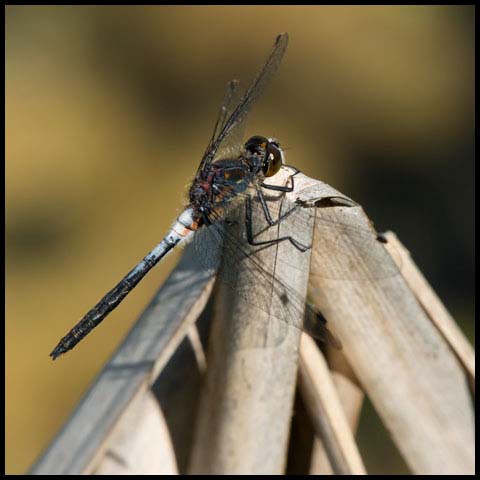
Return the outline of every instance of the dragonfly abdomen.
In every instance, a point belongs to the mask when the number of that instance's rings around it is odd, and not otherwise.
[[[50,355],[54,359],[76,346],[90,331],[100,324],[107,315],[118,306],[152,268],[176,246],[183,240],[192,234],[200,225],[195,221],[195,217],[191,208],[187,208],[177,219],[171,229],[161,242],[148,254],[110,291],[62,338]]]

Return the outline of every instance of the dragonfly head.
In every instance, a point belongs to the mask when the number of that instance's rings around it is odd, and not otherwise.
[[[266,177],[270,177],[276,174],[284,163],[284,154],[277,140],[273,138],[268,138],[260,136],[253,136],[246,142],[245,147],[246,151],[256,159],[258,159],[259,163],[257,167]]]

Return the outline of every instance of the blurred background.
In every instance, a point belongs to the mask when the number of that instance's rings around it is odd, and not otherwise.
[[[287,149],[287,161],[312,177],[319,178],[362,204],[378,230],[394,229],[464,332],[474,341],[474,6],[165,7],[161,6],[122,7],[6,7],[6,13],[6,471],[12,475],[26,472],[68,417],[75,405],[178,260],[174,254],[156,268],[110,318],[74,351],[52,364],[48,355],[59,339],[139,260],[161,239],[183,204],[187,190],[210,135],[227,80],[237,77],[245,87],[257,72],[278,33],[288,30],[291,43],[278,74],[252,113],[246,133],[277,137]],[[359,432],[361,451],[369,473],[399,473],[407,471],[371,406],[363,411]]]

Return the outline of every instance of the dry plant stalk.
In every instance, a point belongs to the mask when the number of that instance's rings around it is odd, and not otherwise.
[[[356,378],[342,351],[329,347],[327,351],[328,364],[330,374],[338,396],[339,401],[351,431],[355,436],[365,395]],[[322,436],[317,436],[314,440],[311,456],[309,474],[312,475],[326,475],[334,473],[329,456],[326,451],[322,440]],[[302,350],[300,354],[302,357]]]
[[[384,272],[393,272],[396,267],[382,243],[378,241],[368,219],[360,207],[317,208],[317,220],[311,266],[311,280],[314,285],[315,303],[326,318],[342,343],[346,358],[413,472],[419,474],[474,473],[474,448],[473,413],[463,370],[445,341],[421,307],[399,271],[391,276]],[[345,225],[371,231],[371,236],[354,237],[346,234]],[[350,276],[352,267],[360,269],[364,275],[361,283]],[[320,230],[324,221],[340,226],[336,232],[332,229]],[[335,274],[335,278],[322,275],[324,271]],[[343,276],[351,281],[338,281]]]
[[[411,258],[409,251],[404,247],[393,232],[388,232],[384,235],[388,241],[386,245],[387,250],[392,254],[392,258],[401,266],[402,275],[431,320],[438,329],[445,339],[462,364],[469,378],[471,388],[474,393],[475,375],[475,354],[473,348],[438,297]]]
[[[266,291],[262,291],[263,285],[252,285],[249,261],[229,264],[228,276],[236,280],[237,286],[232,288],[223,281],[218,282],[216,314],[213,321],[207,360],[208,364],[203,394],[200,401],[189,472],[195,474],[280,474],[284,471],[297,372],[298,348],[301,330],[274,320],[262,305],[275,309],[282,308],[281,304],[272,304],[280,299],[272,298],[269,284]],[[255,256],[256,261],[260,260],[264,269],[275,271],[276,278],[303,294],[303,305],[306,298],[310,251],[300,252],[286,241],[263,250]],[[295,232],[295,223],[290,222],[291,216],[282,221],[279,231],[273,228],[266,230],[258,240],[264,241],[290,235],[307,246],[312,242],[313,220],[310,225],[310,231]],[[260,296],[258,304],[248,301],[239,293],[243,288],[255,289],[255,295]],[[243,228],[245,213],[242,207],[237,213],[239,228]],[[298,315],[297,322],[301,322],[303,312],[299,310],[293,313]],[[260,213],[253,218],[260,219]],[[289,262],[281,261],[287,257]]]
[[[353,373],[337,368],[331,379],[319,352],[307,354],[308,339],[302,342],[301,364],[302,388],[317,426],[323,421],[315,404],[323,404],[328,429],[316,428],[325,449],[312,464],[312,471],[328,471],[328,462],[336,472],[364,473],[364,468],[353,439],[363,396],[355,379],[370,398],[414,474],[474,473],[473,412],[463,368],[474,378],[473,353],[435,295],[411,273],[410,259],[399,261],[400,271],[376,235],[362,209],[326,184],[298,174],[295,192],[287,195],[290,202],[299,201],[305,211],[316,211],[313,229],[292,232],[306,243],[313,237],[313,248],[306,255],[279,243],[276,255],[297,255],[293,260],[276,264],[276,274],[306,296],[308,280],[312,288],[314,301],[343,345],[343,354]],[[205,356],[197,332],[191,328],[208,300],[213,283],[213,275],[197,265],[192,248],[188,248],[183,258],[51,445],[32,470],[33,474],[144,473],[176,472],[179,452],[172,447],[172,439],[177,433],[166,430],[163,412],[152,397],[150,388],[187,334],[195,351],[196,371],[205,371]],[[200,397],[189,468],[192,473],[284,473],[296,378],[300,330],[289,326],[281,341],[246,349],[252,338],[268,339],[277,332],[266,311],[248,303],[220,281],[217,296],[217,317],[212,328],[204,388]],[[354,227],[372,234],[354,238],[347,235]],[[284,221],[281,234],[289,234],[297,227]],[[187,387],[182,393],[190,403],[198,400]],[[237,274],[240,282],[248,278],[239,262]],[[171,373],[173,382],[181,382],[179,370]],[[352,271],[363,275],[363,281],[351,277]],[[396,274],[383,276],[385,269]]]
[[[113,463],[117,464],[116,468],[126,468],[138,474],[147,473],[152,471],[145,461],[145,457],[141,451],[135,448],[124,449],[123,430],[136,430],[136,438],[140,443],[149,438],[157,439],[152,445],[155,457],[159,456],[158,449],[162,449],[162,444],[171,454],[170,439],[164,427],[162,412],[154,409],[151,401],[149,388],[163,369],[199,316],[208,300],[213,284],[212,272],[207,271],[196,262],[191,248],[187,248],[184,256],[154,298],[80,402],[69,419],[30,471],[31,474],[89,474],[98,469],[113,469]],[[150,422],[130,421],[136,418],[137,405],[143,405],[160,430],[155,435],[151,430]],[[168,469],[172,469],[176,459],[170,457]],[[119,451],[128,456],[124,458],[111,454]],[[153,465],[157,465],[156,459],[152,458]]]
[[[99,463],[91,473],[97,475],[135,475],[140,473],[144,475],[159,475],[179,474],[173,446],[169,430],[162,412],[152,392],[148,391],[143,395],[136,397],[116,426],[114,432],[109,440],[109,446]]]
[[[300,390],[307,410],[311,418],[317,437],[322,443],[334,474],[367,474],[352,433],[350,426],[326,361],[313,340],[304,333],[301,339],[299,373]]]

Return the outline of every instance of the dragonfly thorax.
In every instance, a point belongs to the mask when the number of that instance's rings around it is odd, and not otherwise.
[[[243,193],[255,177],[255,173],[251,169],[251,164],[245,156],[238,157],[240,158],[219,160],[209,165],[202,171],[198,173],[190,189],[189,194],[190,203],[194,209],[205,212],[223,206],[240,193]]]
[[[239,194],[245,192],[249,185],[254,181],[261,183],[265,177],[270,177],[276,174],[284,163],[284,154],[277,140],[260,136],[253,136],[246,142],[242,153],[236,158],[217,160],[204,166],[203,170],[199,170],[189,192],[189,199],[194,211],[208,213],[218,208],[223,207]]]

